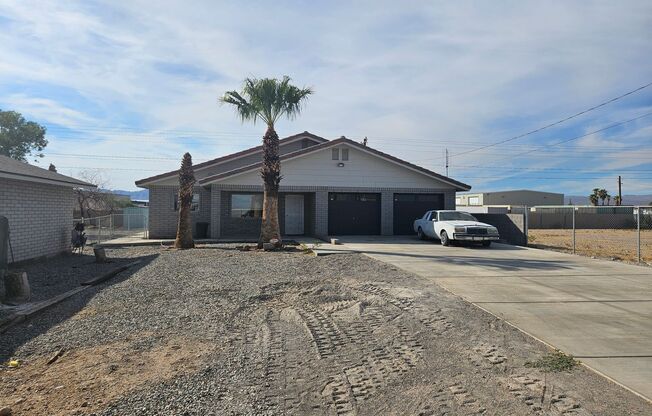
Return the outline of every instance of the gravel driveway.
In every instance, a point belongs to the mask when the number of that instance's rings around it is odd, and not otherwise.
[[[545,374],[524,364],[550,352],[542,345],[490,315],[411,274],[355,253],[315,257],[296,252],[268,253],[238,251],[234,246],[212,245],[193,250],[179,251],[148,247],[108,251],[111,257],[143,257],[143,264],[98,287],[92,288],[0,336],[0,359],[21,359],[20,368],[0,370],[0,406],[11,406],[15,414],[52,415],[86,414],[103,415],[267,415],[290,414],[341,415],[529,415],[646,415],[652,413],[652,405],[580,366],[571,372]],[[50,365],[46,362],[63,347],[63,355]]]

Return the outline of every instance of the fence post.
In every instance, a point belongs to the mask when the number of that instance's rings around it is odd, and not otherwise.
[[[637,209],[637,251],[638,263],[641,263],[641,209],[640,205]]]
[[[572,250],[573,254],[576,254],[576,209],[573,205],[572,208],[572,225],[573,229],[572,242]]]
[[[524,218],[524,226],[525,242],[525,246],[527,247],[529,243],[529,211],[528,206],[524,206],[524,214],[523,212]]]
[[[101,227],[102,218],[100,217],[98,217],[98,239],[97,243],[98,245],[101,244],[102,225]]]
[[[130,231],[130,214],[123,214],[126,216],[127,222],[127,230]]]

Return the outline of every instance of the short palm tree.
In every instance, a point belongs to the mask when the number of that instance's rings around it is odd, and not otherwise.
[[[193,196],[193,187],[195,183],[195,179],[192,164],[192,159],[190,153],[185,153],[183,157],[181,167],[179,171],[179,185],[178,202],[179,212],[177,232],[174,247],[179,248],[186,249],[195,247],[192,235],[192,227],[191,208]]]
[[[599,188],[595,188],[594,187],[593,192],[590,196],[589,194],[589,199],[591,203],[593,206],[597,206],[599,201],[599,193],[600,189]]]
[[[264,196],[261,232],[258,245],[275,240],[278,247],[282,244],[278,216],[278,195],[281,178],[279,148],[279,139],[275,129],[275,123],[282,117],[293,119],[300,114],[303,105],[309,95],[314,91],[310,88],[299,88],[290,84],[291,79],[285,75],[281,80],[274,78],[249,78],[245,79],[242,92],[228,91],[220,98],[221,102],[233,105],[242,122],[251,121],[255,124],[259,119],[268,125],[266,132],[263,137],[261,174],[264,185]]]

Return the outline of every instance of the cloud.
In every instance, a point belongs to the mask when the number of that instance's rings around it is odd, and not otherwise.
[[[67,130],[52,129],[50,152],[73,153],[138,156],[153,155],[177,156],[187,149],[210,158],[257,144],[262,126],[241,125],[228,107],[217,105],[217,97],[225,91],[239,87],[244,76],[292,76],[297,84],[314,86],[316,92],[300,119],[278,125],[280,135],[307,130],[331,138],[343,135],[356,139],[368,136],[372,146],[441,172],[444,147],[454,154],[527,131],[648,82],[652,67],[652,5],[647,1],[581,3],[557,1],[540,3],[416,2],[335,2],[327,4],[283,1],[273,7],[261,2],[241,3],[198,1],[190,7],[184,2],[164,1],[151,8],[151,2],[35,2],[6,0],[0,13],[0,107],[11,107],[48,125],[67,126]],[[652,93],[645,92],[562,126],[513,143],[453,158],[454,165],[489,164],[491,160],[601,127],[619,119],[618,115],[635,114],[650,106]],[[598,153],[603,146],[620,147],[620,136],[606,133],[563,148],[578,155],[575,159],[560,151],[543,151],[504,163],[511,167],[545,167],[638,166],[625,152],[621,157]],[[177,164],[134,161],[94,161],[95,166],[143,170],[110,172],[113,186],[134,189],[133,180]],[[519,180],[529,175],[514,171],[497,180],[493,178],[468,180],[476,187],[546,187],[546,181]],[[499,176],[503,171],[453,168],[456,176]],[[86,166],[91,159],[52,158],[63,166]],[[15,90],[16,85],[53,85],[59,89],[31,89],[26,93]],[[628,145],[651,146],[650,141],[628,138]]]

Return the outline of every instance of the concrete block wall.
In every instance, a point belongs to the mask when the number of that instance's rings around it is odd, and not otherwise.
[[[502,240],[510,244],[522,246],[527,246],[527,237],[525,217],[524,214],[472,214],[480,221],[492,225],[497,228]]]
[[[178,219],[178,211],[174,210],[175,202],[175,195],[178,191],[178,186],[154,186],[149,189],[149,238],[155,239],[160,238],[175,238],[177,229]],[[199,193],[200,197],[199,210],[191,213],[193,225],[193,235],[196,230],[196,224],[199,222],[205,222],[210,223],[211,213],[211,190],[200,187],[195,187],[195,192]]]
[[[71,187],[5,179],[0,179],[0,215],[8,218],[10,230],[10,239],[15,261],[17,262],[43,256],[52,256],[70,250],[71,231],[73,227],[73,192]],[[11,252],[8,259],[11,263]]]

